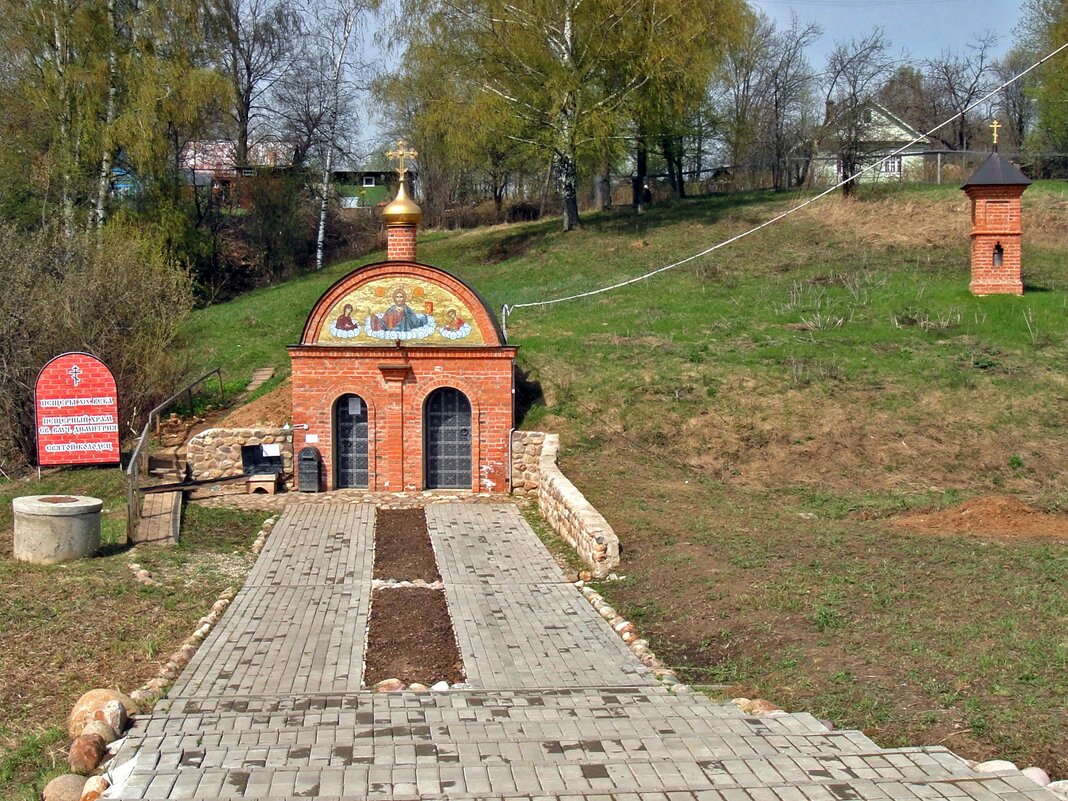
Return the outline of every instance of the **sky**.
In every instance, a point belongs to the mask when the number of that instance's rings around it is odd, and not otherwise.
[[[842,41],[867,34],[876,26],[882,26],[896,53],[903,50],[913,59],[920,60],[937,57],[944,50],[963,51],[969,41],[989,30],[999,35],[998,56],[1008,50],[1012,42],[1012,31],[1020,16],[1020,1],[1014,0],[750,0],[750,6],[761,10],[781,26],[789,26],[791,11],[804,23],[815,22],[824,30],[821,39],[808,53],[813,67],[819,68],[836,41]]]

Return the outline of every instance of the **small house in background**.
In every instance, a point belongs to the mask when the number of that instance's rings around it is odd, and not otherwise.
[[[925,152],[931,148],[931,140],[875,101],[869,101],[862,110],[865,130],[860,150],[863,155],[860,166],[864,167],[874,164],[904,148],[902,153],[894,155],[860,177],[860,182],[867,183],[922,179],[925,167]],[[811,168],[810,179],[817,184],[832,184],[849,176],[843,175],[833,135],[828,133],[817,145]],[[833,104],[828,104],[826,127],[835,114]]]
[[[139,196],[143,189],[141,181],[132,171],[125,167],[116,165],[112,168],[109,180],[109,192],[112,197],[125,198]]]
[[[292,166],[294,148],[292,144],[281,140],[269,140],[250,145],[246,166],[238,167],[236,163],[237,144],[231,140],[199,140],[188,143],[183,149],[181,156],[181,171],[187,185],[198,187],[210,186],[212,197],[221,202],[245,206],[248,202],[247,194],[241,191],[241,185],[260,176],[276,174],[289,170]]]
[[[371,208],[390,202],[396,190],[398,179],[396,172],[390,169],[346,168],[334,170],[333,176],[335,191],[340,206],[347,209],[364,208]]]

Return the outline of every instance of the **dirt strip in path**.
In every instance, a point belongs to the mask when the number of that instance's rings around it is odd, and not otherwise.
[[[425,514],[423,508],[401,509],[380,509],[376,511],[373,575],[375,579],[403,581],[421,580],[430,583],[441,580],[427,527]]]
[[[407,684],[417,682],[430,686],[444,680],[451,684],[462,682],[464,678],[462,663],[444,593],[439,584],[436,588],[420,587],[379,587],[372,596],[364,677],[364,685],[371,686],[386,679],[397,679]],[[405,582],[418,580],[428,583],[440,582],[440,576],[423,509],[376,510],[374,578],[381,581]]]

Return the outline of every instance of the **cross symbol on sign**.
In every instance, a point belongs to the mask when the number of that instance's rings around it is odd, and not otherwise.
[[[83,371],[77,366],[79,365],[74,365],[67,371],[71,378],[74,386],[78,386],[80,383],[80,376]]]

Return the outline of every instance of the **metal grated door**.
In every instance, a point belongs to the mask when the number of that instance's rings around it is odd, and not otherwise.
[[[434,391],[426,400],[424,425],[425,435],[425,448],[426,488],[470,488],[472,451],[471,440],[471,405],[465,395],[455,388],[445,387]]]
[[[337,458],[337,488],[367,488],[369,482],[368,459],[368,419],[366,405],[358,395],[344,395],[337,401],[335,418],[336,424],[335,438]]]

